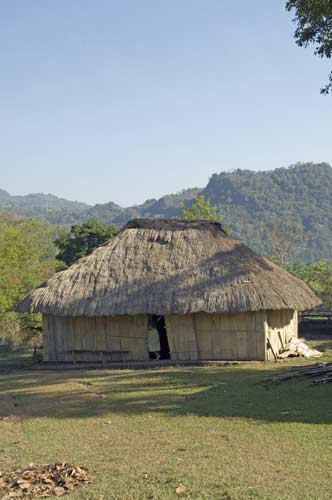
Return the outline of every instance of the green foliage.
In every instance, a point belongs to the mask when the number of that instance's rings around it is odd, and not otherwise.
[[[29,220],[18,220],[2,215],[0,219],[0,336],[16,340],[17,337],[23,326],[26,332],[41,320],[33,315],[27,315],[21,325],[21,316],[14,313],[15,305],[24,295],[44,281],[56,271],[60,264],[55,261],[55,248],[53,244],[53,239],[58,233],[57,228],[51,226],[47,223]]]
[[[68,265],[72,264],[80,258],[89,254],[98,247],[117,235],[118,229],[113,226],[109,226],[100,221],[89,221],[79,225],[73,225],[68,233],[64,234],[54,241],[59,251],[57,255],[57,259],[63,261]]]
[[[10,348],[15,345],[18,345],[22,343],[21,326],[20,327],[19,315],[13,311],[8,311],[4,313],[0,313],[0,341],[5,340],[9,344]]]
[[[291,236],[292,242],[288,249],[287,262],[294,262],[300,260],[307,262],[312,262],[324,259],[332,260],[332,168],[326,163],[316,164],[315,163],[297,164],[288,168],[282,168],[271,171],[262,171],[238,170],[231,172],[223,172],[212,176],[207,187],[203,191],[204,196],[210,199],[211,203],[216,204],[232,228],[234,236],[246,243],[254,250],[262,254],[270,256],[276,255],[276,243],[272,233],[277,231],[279,235],[286,233]]]
[[[311,44],[315,47],[314,53],[320,57],[331,58],[332,54],[332,0],[288,0],[285,8],[289,11],[295,10],[295,16],[294,21],[297,26],[294,35],[297,45],[306,47]],[[322,94],[328,94],[332,89],[332,70],[329,75],[329,82],[321,91]]]
[[[14,222],[4,216],[0,220],[0,313],[11,310],[19,299],[30,290],[42,282],[56,270],[55,253],[54,248],[52,251],[52,240],[56,232],[55,228],[44,222],[25,220]]]
[[[67,225],[82,222],[82,215],[89,207],[89,205],[82,203],[59,198],[51,194],[44,194],[40,193],[21,196],[12,196],[7,192],[0,189],[0,208],[5,211],[14,215],[18,214],[26,218],[32,218],[40,220],[46,220],[54,224],[58,224]]]
[[[328,262],[323,260],[310,264],[306,264],[302,262],[296,263],[289,267],[289,270],[305,281],[322,299],[328,307],[332,307],[332,261]]]
[[[209,220],[218,222],[222,224],[223,218],[222,214],[217,214],[217,205],[211,205],[209,200],[202,195],[198,195],[193,201],[191,205],[186,207],[183,203],[181,207],[182,213],[185,219],[190,220]],[[231,229],[228,227],[222,227],[227,234],[231,234]]]
[[[221,222],[223,218],[222,215],[217,214],[217,205],[211,205],[209,200],[202,195],[198,195],[193,201],[191,205],[187,207],[183,204],[181,207],[184,218],[188,220],[209,220]]]

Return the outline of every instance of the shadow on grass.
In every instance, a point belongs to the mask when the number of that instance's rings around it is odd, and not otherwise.
[[[264,365],[254,364],[234,367],[217,367],[173,368],[122,372],[118,371],[40,372],[15,372],[4,376],[0,374],[0,418],[11,416],[25,417],[82,418],[96,417],[116,413],[125,415],[162,414],[169,416],[221,417],[250,419],[265,422],[297,422],[323,424],[332,424],[332,385],[320,386],[312,385],[311,380],[292,380],[279,384],[268,384],[261,382],[264,378],[289,368],[284,366],[262,369]]]
[[[329,350],[332,350],[332,339],[331,335],[321,335],[309,334],[303,337],[308,343],[309,343],[311,347],[320,351],[324,353],[325,352]]]
[[[330,335],[319,334],[311,333],[307,333],[307,334],[302,336],[301,339],[302,338],[314,349],[316,349],[323,353],[329,354],[329,351],[332,352],[332,336]]]
[[[0,351],[0,376],[5,373],[15,370],[25,369],[37,364],[40,362],[40,357],[38,354],[38,359],[34,359],[32,350],[26,349],[19,349],[21,350],[10,351]]]
[[[332,339],[331,341],[322,343],[318,342],[317,343],[312,342],[312,346],[316,349],[322,352],[329,351],[327,350],[332,350]]]

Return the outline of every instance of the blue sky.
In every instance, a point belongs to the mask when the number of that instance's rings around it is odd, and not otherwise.
[[[122,205],[129,205],[184,188],[205,185],[212,173],[235,168],[268,169],[284,166],[300,161],[332,161],[331,121],[332,97],[320,96],[319,89],[326,82],[330,68],[328,62],[314,57],[311,49],[298,49],[293,39],[294,26],[282,0],[262,0],[229,2],[225,0],[139,0],[31,0],[2,0],[0,7],[0,47],[1,67],[0,90],[0,186],[14,194],[33,192],[49,192],[68,198],[91,203],[113,201]]]

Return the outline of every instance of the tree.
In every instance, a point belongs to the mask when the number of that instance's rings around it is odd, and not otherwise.
[[[267,226],[267,235],[270,251],[270,258],[282,267],[288,264],[290,256],[297,245],[305,240],[306,236],[302,225],[291,220],[279,223],[273,222]]]
[[[311,44],[315,47],[314,53],[320,57],[330,59],[332,55],[332,0],[288,0],[285,8],[289,11],[295,10],[295,17],[293,20],[297,25],[294,35],[297,45],[306,47]],[[332,89],[332,70],[329,75],[329,81],[327,85],[321,89],[321,94],[328,94]]]
[[[190,220],[211,220],[221,222],[223,217],[217,214],[217,205],[211,205],[209,200],[206,200],[203,195],[198,195],[193,201],[191,205],[187,207],[183,204],[181,207],[182,213],[185,219]]]
[[[184,204],[181,206],[182,214],[186,220],[208,220],[215,221],[220,223],[223,221],[223,217],[221,214],[217,214],[217,205],[211,205],[209,200],[205,199],[204,195],[198,195],[193,201],[191,205],[187,208]],[[230,228],[223,228],[229,235],[231,231]]]
[[[319,295],[325,304],[330,308],[332,307],[332,262],[328,262],[323,260],[310,264],[306,264],[302,262],[299,262],[290,267],[291,271],[309,284],[314,291]]]
[[[116,227],[107,225],[102,222],[94,220],[95,221],[89,221],[82,224],[73,225],[68,233],[64,234],[54,241],[59,251],[57,255],[57,259],[63,261],[68,265],[72,264],[82,257],[90,254],[94,250],[112,238],[117,234],[118,230]]]
[[[45,250],[48,246],[52,236],[53,229],[47,223],[29,220],[15,221],[2,217],[0,220],[0,314],[13,309],[17,301],[25,294],[43,281],[55,272],[58,265],[55,261],[54,257],[45,257]]]
[[[18,220],[5,215],[0,215],[0,338],[6,338],[13,341],[18,339],[22,340],[23,336],[30,337],[36,326],[40,326],[40,315],[18,315],[14,310],[16,303],[33,288],[39,285],[59,269],[59,263],[55,261],[55,251],[52,247],[56,229],[44,222],[25,220]]]

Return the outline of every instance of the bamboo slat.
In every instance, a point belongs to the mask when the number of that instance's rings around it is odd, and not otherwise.
[[[297,315],[296,311],[285,309],[286,310],[269,311],[267,312],[268,330],[267,335],[274,351],[277,353],[282,349],[282,344],[286,345],[289,341],[291,337],[298,337]],[[268,360],[274,360],[272,349],[267,349],[267,353],[266,356]]]
[[[149,357],[147,343],[147,316],[143,315],[115,317],[60,317],[49,315],[43,315],[44,347],[44,361],[74,361],[73,354],[75,350],[75,361],[101,361],[101,352],[103,352],[103,361],[147,360]]]

